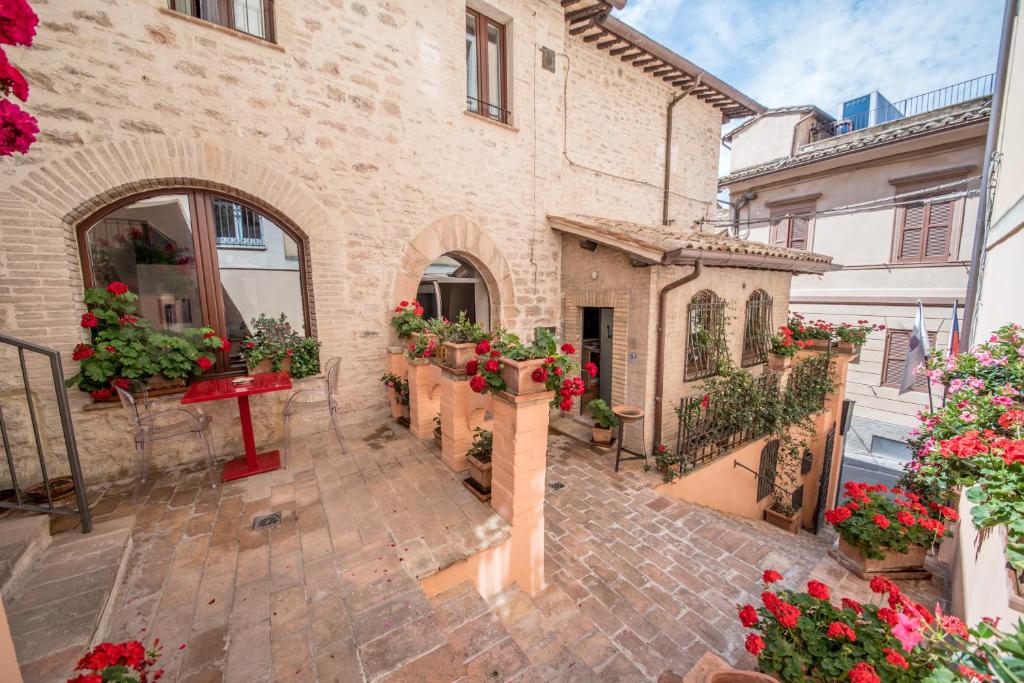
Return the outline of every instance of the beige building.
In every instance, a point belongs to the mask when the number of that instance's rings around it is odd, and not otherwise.
[[[859,126],[849,119],[838,121],[813,105],[772,109],[748,120],[723,137],[731,149],[731,171],[719,183],[729,191],[732,216],[715,224],[746,239],[831,255],[841,269],[818,277],[801,277],[794,281],[790,308],[810,319],[824,319],[836,323],[864,320],[887,326],[885,330],[871,334],[857,363],[850,365],[846,397],[857,402],[847,453],[879,453],[901,458],[899,442],[915,424],[917,411],[928,405],[925,381],[918,382],[918,390],[899,395],[899,383],[918,299],[923,303],[928,331],[937,345],[947,346],[954,300],[963,307],[978,200],[977,193],[990,106],[991,76],[941,90],[928,98],[915,98],[887,106],[904,113],[927,108],[919,103],[954,101],[965,93],[987,95],[877,124]]]

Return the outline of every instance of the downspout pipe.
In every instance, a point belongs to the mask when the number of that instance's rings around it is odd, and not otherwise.
[[[662,432],[664,377],[664,362],[666,339],[667,299],[670,292],[698,278],[701,274],[703,265],[699,257],[695,262],[692,272],[685,276],[666,285],[660,290],[658,304],[658,317],[657,342],[655,364],[655,388],[654,443],[652,447],[656,447],[661,441]]]
[[[669,215],[672,143],[673,121],[673,115],[674,107],[691,92],[699,86],[704,73],[698,76],[693,85],[679,92],[672,98],[667,107],[666,122],[665,153],[663,195],[663,210],[662,223],[666,226],[670,225]]]
[[[1003,21],[990,117],[988,125],[984,155],[984,164],[980,185],[979,199],[972,253],[967,285],[963,318],[964,322],[962,336],[968,346],[972,344],[982,264],[988,234],[990,207],[990,184],[997,144],[1003,106],[1003,96],[1006,83],[1014,21],[1017,13],[1017,0],[1006,0]]]

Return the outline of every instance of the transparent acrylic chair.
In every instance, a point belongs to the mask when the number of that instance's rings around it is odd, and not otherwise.
[[[133,387],[135,395],[119,387],[115,387],[134,431],[134,438],[138,463],[138,484],[136,488],[136,497],[147,477],[153,442],[192,433],[199,439],[205,451],[208,475],[212,487],[216,488],[216,481],[213,465],[213,449],[210,431],[211,418],[199,410],[197,414],[183,408],[169,408],[158,410],[153,410],[144,384],[136,383]],[[141,398],[141,402],[137,399],[136,394]]]
[[[322,388],[301,389],[292,393],[285,404],[283,412],[284,418],[284,448],[286,460],[291,446],[291,419],[296,415],[326,410],[329,414],[333,428],[343,452],[346,452],[344,441],[337,423],[338,403],[335,396],[340,372],[340,358],[335,357],[328,360],[324,365],[325,375]]]

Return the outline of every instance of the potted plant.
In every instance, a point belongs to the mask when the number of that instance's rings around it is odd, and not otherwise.
[[[424,333],[417,333],[409,341],[407,345],[406,356],[411,360],[429,359],[436,356],[437,352],[437,343],[436,338],[432,335]]]
[[[90,683],[104,681],[120,683],[155,681],[163,676],[163,669],[153,670],[160,655],[162,648],[158,640],[154,641],[154,645],[147,650],[141,642],[133,640],[119,643],[102,643],[93,648],[79,660],[74,670],[80,673],[75,678],[69,679],[69,683]]]
[[[587,403],[595,422],[592,429],[592,439],[594,443],[608,445],[612,444],[614,439],[613,428],[618,427],[620,420],[612,411],[605,401],[601,399],[594,399]]]
[[[757,658],[758,669],[785,683],[803,683],[809,681],[847,681],[865,683],[926,681],[932,683],[959,681],[992,680],[981,675],[994,670],[998,676],[1007,671],[1007,659],[1013,651],[1019,656],[1023,631],[1018,623],[1016,636],[997,633],[992,622],[983,621],[971,630],[956,616],[933,613],[907,596],[889,579],[879,576],[871,580],[870,590],[880,596],[879,605],[846,597],[836,600],[827,584],[811,579],[803,592],[772,587],[784,577],[770,568],[762,575],[761,605],[736,605],[741,626],[750,630],[745,639],[745,649]]]
[[[799,532],[801,522],[800,517],[801,508],[797,504],[795,493],[798,485],[802,450],[806,447],[806,443],[796,443],[786,434],[781,435],[775,470],[768,475],[772,482],[771,493],[772,503],[765,511],[765,520],[777,527],[795,534]]]
[[[778,333],[769,338],[768,361],[768,366],[770,370],[782,371],[792,367],[792,362],[797,350],[810,346],[811,342],[807,340],[797,338],[798,332],[788,325],[780,326]]]
[[[882,484],[868,484],[860,482],[847,482],[844,486],[845,504],[825,512],[825,518],[839,533],[838,552],[863,573],[873,572],[922,569],[927,550],[947,533],[944,520],[955,521],[958,517],[956,511],[944,506],[927,507],[916,494],[897,488],[892,490]]]
[[[440,415],[438,415],[433,418],[434,426],[435,424],[433,431],[435,443],[439,449],[442,448],[442,440],[443,436],[442,432],[441,419]]]
[[[833,328],[834,337],[838,342],[837,348],[840,353],[849,354],[855,354],[859,352],[860,348],[865,342],[869,334],[876,330],[884,330],[886,325],[875,325],[870,323],[866,320],[858,320],[856,325],[848,323],[843,323]]]
[[[826,350],[831,346],[833,338],[833,324],[823,320],[806,321],[803,315],[798,313],[791,313],[788,318],[786,326],[791,330],[794,341],[801,341],[806,342],[799,348],[809,348],[819,350]]]
[[[407,301],[403,300],[394,308],[394,314],[390,320],[390,324],[395,330],[399,339],[402,340],[409,338],[413,333],[424,331],[426,324],[422,317],[424,311],[420,304],[416,301]]]
[[[408,381],[393,373],[386,373],[379,379],[389,391],[389,403],[393,417],[401,422],[404,418],[406,425],[409,419],[409,402],[410,398]]]
[[[477,357],[476,346],[485,339],[487,335],[480,324],[470,322],[464,310],[460,312],[458,318],[444,327],[442,341],[442,352],[439,359],[447,368],[462,370],[469,361]]]
[[[209,328],[192,329],[181,333],[158,333],[153,331],[149,322],[137,314],[136,304],[138,297],[123,283],[114,281],[104,289],[90,288],[85,291],[85,302],[90,309],[81,317],[81,326],[90,331],[90,342],[77,344],[71,358],[79,364],[79,371],[65,382],[67,386],[77,386],[91,395],[95,402],[116,401],[117,396],[114,386],[130,391],[136,383],[145,383],[153,393],[164,393],[184,386],[186,378],[199,374],[213,366],[214,351],[229,347],[229,343]]]
[[[470,489],[475,492],[477,496],[485,499],[490,497],[492,473],[492,464],[491,460],[493,435],[491,431],[477,427],[474,431],[474,437],[471,445],[467,452],[467,461],[469,465],[470,478],[467,482]]]
[[[660,443],[654,450],[654,456],[656,467],[662,474],[664,483],[670,483],[679,476],[677,465],[680,463],[680,457],[675,453],[669,450],[665,443]]]
[[[252,334],[240,343],[240,353],[246,364],[249,375],[258,373],[287,371],[294,378],[300,378],[317,374],[320,370],[319,357],[319,342],[312,338],[304,337],[293,329],[283,312],[279,317],[275,318],[262,314],[252,319],[250,326]]]

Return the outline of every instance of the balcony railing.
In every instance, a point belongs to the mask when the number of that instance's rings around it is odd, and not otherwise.
[[[895,102],[833,122],[824,123],[813,127],[810,134],[810,143],[837,136],[949,106],[974,99],[992,95],[995,81],[995,74],[988,74]]]

